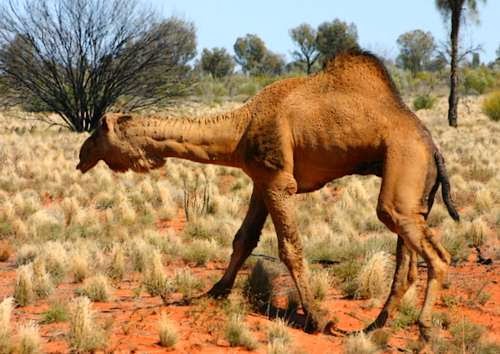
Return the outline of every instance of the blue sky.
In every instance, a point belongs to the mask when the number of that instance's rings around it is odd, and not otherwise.
[[[375,52],[382,53],[395,57],[398,52],[396,40],[399,35],[409,30],[420,29],[432,32],[438,42],[447,39],[447,30],[440,15],[435,9],[434,0],[378,0],[256,0],[151,0],[155,7],[165,16],[174,15],[196,23],[199,53],[205,47],[226,47],[232,54],[232,47],[237,37],[250,33],[258,34],[266,43],[270,50],[289,56],[294,47],[287,30],[305,21],[315,27],[320,23],[338,18],[342,20],[355,23],[358,29],[359,40],[362,46]],[[495,57],[495,52],[500,44],[500,0],[488,0],[486,5],[480,4],[480,24],[463,27],[465,43],[482,44],[484,51],[481,55],[482,61],[492,61]]]

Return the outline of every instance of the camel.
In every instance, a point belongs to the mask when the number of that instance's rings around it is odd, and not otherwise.
[[[325,329],[327,323],[319,305],[315,303],[308,281],[309,274],[294,214],[294,194],[316,191],[330,181],[348,175],[375,175],[383,178],[376,211],[379,219],[398,236],[396,255],[396,268],[389,296],[377,318],[365,330],[383,327],[387,319],[396,309],[401,298],[417,279],[417,254],[424,259],[428,267],[428,279],[424,303],[418,320],[421,336],[425,340],[430,339],[432,309],[438,295],[451,258],[425,222],[441,183],[443,198],[449,213],[457,221],[459,217],[450,196],[450,186],[442,156],[424,125],[403,102],[382,62],[369,52],[351,51],[336,55],[322,71],[311,76],[285,79],[267,86],[241,107],[231,112],[194,119],[165,119],[117,114],[107,114],[101,124],[82,145],[78,168],[83,174],[102,160],[113,170],[144,172],[162,167],[167,157],[174,157],[202,163],[224,165],[242,169],[253,180],[253,189],[247,214],[233,241],[233,250],[228,267],[222,277],[207,294],[214,297],[228,296],[238,272],[257,244],[266,218],[270,215],[277,234],[280,259],[287,267],[296,285],[307,321],[304,330],[311,333]]]

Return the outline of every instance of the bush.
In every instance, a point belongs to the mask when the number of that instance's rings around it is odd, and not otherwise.
[[[413,101],[413,107],[415,111],[417,111],[423,109],[431,109],[434,105],[436,101],[435,97],[429,94],[423,94],[425,95],[420,95],[416,97]]]
[[[466,94],[481,94],[485,93],[487,89],[491,88],[495,83],[494,73],[486,68],[480,68],[478,69],[469,69],[464,72],[463,83],[463,87]]]
[[[487,96],[482,105],[482,111],[492,120],[496,122],[500,121],[500,91],[496,91]]]

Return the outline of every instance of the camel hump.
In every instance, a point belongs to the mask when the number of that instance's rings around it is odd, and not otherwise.
[[[353,82],[364,83],[374,83],[374,81],[385,86],[392,94],[399,98],[400,96],[396,86],[382,60],[371,52],[359,49],[351,49],[339,53],[327,62],[323,71],[328,75],[332,75],[335,81],[342,81],[350,86]]]

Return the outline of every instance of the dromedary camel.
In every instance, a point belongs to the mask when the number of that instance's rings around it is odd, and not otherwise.
[[[213,296],[226,296],[230,291],[238,271],[257,244],[265,220],[270,213],[277,233],[280,259],[285,263],[297,287],[307,320],[305,330],[311,332],[321,330],[325,323],[318,305],[314,303],[308,280],[308,271],[294,214],[294,195],[317,190],[334,179],[353,174],[381,176],[382,181],[377,210],[378,217],[389,229],[398,235],[396,269],[390,294],[380,314],[367,330],[383,326],[401,298],[417,278],[417,255],[421,255],[428,265],[428,278],[425,299],[419,320],[422,339],[429,340],[432,310],[450,259],[449,255],[436,239],[426,223],[437,189],[441,183],[443,199],[451,216],[455,219],[459,218],[450,198],[450,187],[441,155],[424,125],[403,103],[385,67],[374,55],[364,52],[348,52],[336,56],[323,71],[308,77],[285,79],[268,86],[242,107],[231,112],[198,119],[181,119],[137,118],[125,115],[107,115],[100,126],[82,145],[78,167],[84,174],[102,159],[112,170],[145,172],[162,167],[169,156],[197,162],[239,167],[253,180],[253,190],[247,215],[235,236],[230,263],[223,276],[208,293]]]

